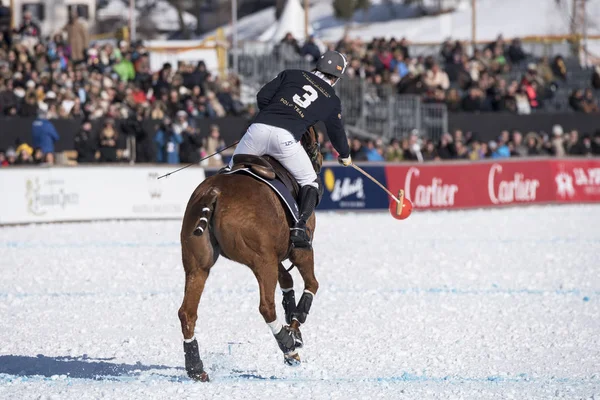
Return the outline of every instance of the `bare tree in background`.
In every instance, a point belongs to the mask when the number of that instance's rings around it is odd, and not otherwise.
[[[206,5],[205,0],[195,0],[191,2],[193,5],[191,9],[189,10],[197,19],[196,34],[199,35],[202,33],[202,26],[201,24],[203,7]]]
[[[276,15],[275,15],[277,20],[279,20],[283,11],[284,7],[286,3],[286,0],[276,0],[275,7],[276,7],[275,11]]]
[[[393,0],[384,0],[384,2],[388,7],[389,11],[393,18],[397,16],[395,5],[395,1]]]
[[[187,27],[185,23],[184,16],[185,8],[184,10],[183,0],[167,0],[169,4],[176,8],[178,15],[180,30],[182,32],[183,38],[187,40],[191,38],[191,33]]]
[[[146,0],[135,2],[135,7],[138,12],[139,17],[136,22],[136,31],[138,39],[155,39],[160,33],[154,23],[148,18],[143,17],[152,13],[156,8],[161,0]],[[128,10],[124,15],[107,18],[101,20],[97,20],[95,26],[94,33],[107,33],[116,31],[126,25],[129,17]],[[178,11],[179,29],[182,33],[185,39],[191,38],[191,33],[186,25],[183,17],[185,12],[184,5],[186,0],[165,0]],[[190,2],[200,10],[204,0],[193,0]],[[123,3],[129,6],[129,0],[124,0]]]

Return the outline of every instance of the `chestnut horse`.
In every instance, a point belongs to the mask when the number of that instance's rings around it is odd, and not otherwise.
[[[257,278],[260,294],[259,311],[271,329],[288,365],[297,365],[300,361],[297,349],[301,348],[303,344],[299,328],[305,321],[313,299],[319,286],[314,274],[314,257],[312,249],[295,249],[290,246],[290,229],[292,219],[279,197],[268,185],[250,176],[241,174],[217,174],[203,181],[192,194],[186,209],[180,234],[183,266],[185,271],[185,289],[183,301],[178,313],[183,333],[186,370],[189,378],[206,382],[208,378],[199,355],[198,344],[194,336],[198,306],[207,278],[219,255],[249,267]],[[302,138],[302,144],[310,157],[316,172],[320,172],[322,161],[315,130],[311,127]],[[305,289],[300,301],[296,305],[292,277],[282,264],[287,258],[296,266],[305,284]],[[282,325],[278,320],[275,307],[275,291],[278,282],[282,290],[286,325]],[[314,234],[316,221],[314,213],[306,224]]]

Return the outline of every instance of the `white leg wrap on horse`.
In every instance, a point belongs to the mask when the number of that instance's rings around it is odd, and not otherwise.
[[[284,289],[284,288],[281,289],[283,293],[287,293],[293,290],[293,286],[292,288],[288,288]]]
[[[190,343],[193,342],[196,338],[195,339],[195,335],[190,339],[184,339],[185,344],[186,343]]]
[[[283,330],[283,326],[277,317],[276,320],[267,324],[271,330],[274,335],[275,335],[281,331],[282,328]]]

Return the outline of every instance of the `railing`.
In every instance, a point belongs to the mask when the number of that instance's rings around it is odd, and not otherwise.
[[[362,79],[355,79],[343,79],[335,87],[337,93],[341,100],[345,124],[359,129],[364,132],[388,139],[401,139],[407,137],[415,129],[426,138],[438,139],[447,130],[447,113],[445,105],[422,104],[419,96],[396,95],[392,86],[371,84]],[[312,64],[305,59],[287,60],[274,53],[255,55],[241,53],[238,58],[239,74],[243,79],[246,85],[253,88],[259,88],[275,77],[282,70],[294,68],[308,70],[312,69]]]
[[[309,70],[311,67],[311,63],[301,58],[294,60],[286,60],[272,53],[260,54],[257,55],[241,53],[238,58],[238,71],[239,75],[250,82],[262,85],[274,78],[278,73],[285,69],[300,69]]]
[[[405,137],[416,128],[422,136],[435,140],[448,130],[448,116],[446,106],[439,104],[422,104],[419,98],[414,96],[401,96],[394,94],[392,86],[376,86],[359,79],[344,79],[335,88],[341,100],[346,124],[388,139]],[[257,90],[282,70],[290,68],[309,69],[313,67],[310,62],[299,57],[295,60],[287,60],[277,55],[276,49],[270,44],[255,42],[244,42],[238,51],[240,63],[239,73],[248,85]],[[581,69],[580,60],[571,56],[573,44],[566,39],[549,40],[534,42],[524,41],[523,46],[526,52],[537,57],[563,55],[567,64],[570,82],[588,82],[589,70]],[[440,43],[422,43],[410,45],[411,56],[424,55],[439,55]],[[548,100],[545,110],[569,111],[566,101],[566,94],[570,89],[564,86],[557,95],[556,99]],[[508,75],[508,79],[518,79],[522,73],[522,68],[516,68]],[[590,39],[590,43],[598,43],[597,39]],[[484,42],[477,47],[484,47]]]
[[[421,137],[437,140],[448,130],[448,114],[445,104],[429,104],[423,103],[420,97],[415,95],[402,95],[396,94],[391,86],[376,86],[361,79],[343,80],[336,86],[336,90],[342,102],[345,123],[365,131],[387,139],[402,139],[408,137],[415,129]]]
[[[526,54],[536,57],[552,57],[558,55],[565,57],[570,57],[574,55],[574,43],[566,38],[549,38],[545,40],[541,39],[537,41],[523,40],[522,46]],[[273,54],[274,44],[255,41],[245,41],[240,43],[238,52],[241,54],[258,55]],[[441,49],[441,43],[413,43],[408,46],[411,57],[422,55],[425,56],[439,54]],[[593,37],[588,39],[587,44],[590,49],[595,49],[600,48],[600,39]],[[470,56],[472,49],[471,45],[467,42],[466,51]],[[476,44],[478,48],[484,48],[488,42]],[[582,44],[586,41],[582,39]],[[327,43],[334,45],[336,43]]]

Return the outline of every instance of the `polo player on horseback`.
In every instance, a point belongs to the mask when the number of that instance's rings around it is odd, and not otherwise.
[[[328,51],[320,57],[315,68],[310,72],[299,70],[284,70],[258,92],[257,99],[259,113],[238,144],[234,154],[269,155],[281,163],[294,177],[301,188],[299,198],[300,218],[291,229],[291,241],[296,248],[311,248],[311,242],[306,225],[317,204],[319,193],[318,179],[308,155],[299,141],[308,128],[320,121],[325,123],[330,141],[339,154],[338,162],[346,167],[352,164],[347,136],[342,123],[341,103],[333,88],[345,72],[347,61],[341,53],[334,51]],[[233,157],[228,166],[232,168]]]

